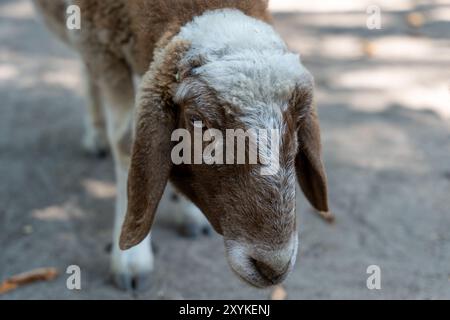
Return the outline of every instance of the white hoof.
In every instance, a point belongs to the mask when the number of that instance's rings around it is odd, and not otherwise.
[[[82,141],[82,146],[86,153],[99,157],[104,157],[108,154],[109,150],[109,143],[106,134],[100,130],[92,129],[93,128],[86,130],[85,134]]]
[[[200,209],[190,202],[183,199],[181,200],[176,200],[180,202],[178,202],[175,209],[177,213],[178,217],[177,221],[180,221],[179,228],[181,235],[190,238],[196,238],[202,235],[210,235],[212,232],[212,228],[209,222],[203,214]]]
[[[147,289],[149,286],[151,281],[150,277],[154,267],[153,254],[151,250],[150,243],[147,238],[147,240],[135,247],[124,252],[117,247],[113,248],[111,269],[114,281],[117,287],[123,290],[130,291],[141,291]]]

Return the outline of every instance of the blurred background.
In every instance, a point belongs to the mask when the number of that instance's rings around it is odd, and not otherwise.
[[[328,226],[314,215],[302,195],[298,192],[300,243],[298,263],[282,289],[281,299],[450,299],[450,0],[327,0],[271,0],[275,26],[293,49],[301,53],[303,61],[316,78],[317,94],[330,187],[331,206],[337,217],[336,225]],[[273,299],[273,290],[256,290],[240,282],[228,268],[221,238],[217,235],[197,240],[185,240],[164,223],[157,224],[153,234],[156,258],[153,286],[147,291],[136,295],[118,291],[111,285],[108,272],[115,189],[111,159],[99,160],[85,156],[80,146],[84,100],[79,62],[74,54],[51,35],[36,20],[32,5],[28,0],[0,0],[0,282],[15,274],[41,267],[55,267],[62,273],[54,281],[37,283],[0,295],[0,299]],[[66,288],[66,267],[77,264],[82,269],[82,291],[71,291]],[[372,264],[381,268],[381,290],[368,290],[366,269]],[[367,8],[376,4],[381,10],[381,29],[369,30]]]

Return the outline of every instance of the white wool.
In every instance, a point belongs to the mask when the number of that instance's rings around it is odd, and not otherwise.
[[[289,52],[285,43],[270,25],[261,21],[248,16],[238,10],[226,9],[210,11],[196,18],[181,29],[178,37],[191,42],[191,48],[184,59],[195,60],[199,57],[206,63],[193,71],[218,92],[219,97],[240,108],[243,114],[242,121],[251,128],[282,129],[282,112],[287,106],[287,102],[296,84],[300,83],[307,72],[301,63],[300,56]]]

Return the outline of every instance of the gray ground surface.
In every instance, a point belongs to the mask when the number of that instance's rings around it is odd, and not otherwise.
[[[338,218],[336,226],[328,226],[312,214],[302,195],[298,196],[301,236],[298,264],[285,284],[290,299],[366,298],[371,299],[450,299],[450,132],[449,119],[450,21],[449,6],[419,6],[426,19],[419,32],[412,32],[405,22],[403,8],[383,13],[383,30],[371,31],[365,27],[365,8],[348,12],[276,13],[276,26],[294,49],[302,52],[304,61],[316,77],[326,160],[330,183],[331,205]],[[83,99],[80,80],[79,63],[74,55],[49,35],[42,26],[34,21],[28,2],[21,0],[0,0],[0,279],[37,267],[54,266],[64,271],[68,265],[76,264],[82,267],[84,284],[82,292],[70,292],[65,287],[65,275],[53,282],[27,286],[4,296],[0,299],[127,299],[268,298],[271,292],[253,289],[240,282],[227,267],[222,240],[218,236],[194,241],[180,238],[174,230],[160,223],[154,230],[154,243],[157,248],[153,287],[148,291],[137,296],[115,290],[109,282],[107,246],[111,237],[114,189],[111,160],[97,160],[84,156],[80,146]],[[366,268],[374,263],[382,269],[382,291],[369,291],[366,287]]]

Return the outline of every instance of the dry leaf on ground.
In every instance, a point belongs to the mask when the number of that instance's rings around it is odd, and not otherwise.
[[[408,24],[410,27],[419,28],[423,26],[425,22],[425,17],[420,13],[414,12],[416,13],[411,13],[407,15],[406,19]]]
[[[280,285],[275,287],[271,294],[271,300],[285,300],[287,297],[287,293],[283,286]]]
[[[57,269],[53,268],[39,268],[41,269],[36,269],[23,273],[10,277],[0,284],[0,295],[16,289],[21,286],[33,283],[39,281],[50,281],[56,278],[59,273]]]

